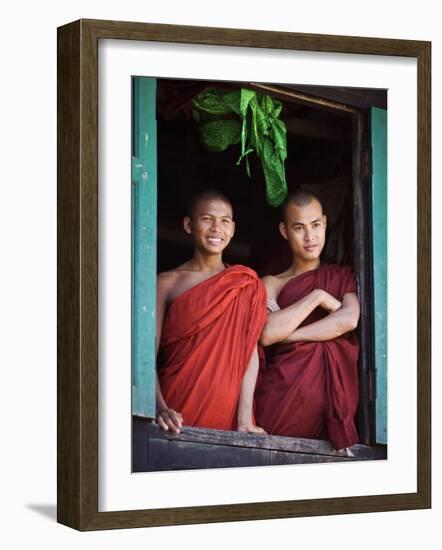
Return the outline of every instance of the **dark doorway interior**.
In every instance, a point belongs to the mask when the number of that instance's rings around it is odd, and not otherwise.
[[[309,86],[167,80],[158,80],[157,97],[158,159],[158,272],[165,271],[184,263],[192,255],[192,242],[182,229],[182,222],[190,196],[207,188],[217,188],[232,200],[237,227],[235,236],[223,256],[227,264],[241,263],[255,269],[260,276],[282,272],[289,266],[290,256],[286,243],[279,233],[280,211],[266,203],[264,179],[260,160],[251,154],[251,179],[247,175],[245,166],[236,164],[240,154],[240,145],[232,146],[223,152],[208,152],[202,143],[192,115],[192,99],[206,87],[247,87],[268,93],[283,103],[281,116],[287,128],[286,178],[289,191],[299,186],[314,192],[321,200],[328,218],[326,244],[322,256],[323,261],[353,266],[357,280],[362,310],[358,331],[362,348],[359,359],[360,401],[357,421],[359,434],[364,445],[375,443],[375,396],[373,358],[372,266],[371,261],[370,159],[368,114],[371,107],[387,108],[387,90],[358,89]]]
[[[224,152],[208,152],[201,142],[197,127],[191,115],[191,98],[207,85],[230,86],[232,84],[158,80],[158,108],[157,112],[158,136],[158,271],[166,271],[188,260],[192,252],[191,240],[183,233],[181,220],[185,214],[188,201],[193,193],[209,188],[216,188],[225,193],[232,201],[237,228],[235,237],[225,253],[227,263],[241,263],[252,267],[261,275],[280,272],[288,267],[291,256],[278,230],[280,219],[279,209],[269,206],[265,200],[265,183],[259,158],[251,158],[251,179],[247,174],[244,164],[236,165],[240,152],[240,145],[232,146]],[[282,116],[287,128],[287,145],[286,178],[289,189],[300,186],[316,193],[322,199],[328,218],[327,244],[322,258],[329,262],[352,265],[353,255],[352,164],[352,119],[347,113],[339,114],[290,101],[283,101]]]

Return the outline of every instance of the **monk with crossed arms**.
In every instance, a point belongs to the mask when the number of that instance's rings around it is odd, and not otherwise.
[[[273,347],[273,354],[263,373],[256,391],[256,420],[269,434],[329,440],[337,450],[347,448],[360,440],[354,423],[358,404],[358,383],[357,364],[359,344],[354,331],[358,323],[360,311],[354,276],[350,267],[321,263],[320,256],[325,243],[326,219],[320,202],[312,193],[297,189],[288,196],[282,207],[283,219],[279,227],[281,234],[287,241],[292,253],[292,263],[284,273],[263,278],[267,293],[269,316],[261,337],[261,344]]]

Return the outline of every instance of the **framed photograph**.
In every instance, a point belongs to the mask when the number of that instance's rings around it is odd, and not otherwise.
[[[58,29],[58,521],[79,530],[89,530],[427,508],[431,506],[430,443],[430,243],[430,87],[431,45],[427,42],[88,20],[80,20]],[[332,291],[321,278],[314,286],[339,305],[318,301],[293,332],[293,339],[266,342],[263,329],[275,306],[264,313],[275,281],[296,279],[296,289],[302,288],[301,276],[292,273],[297,239],[284,231],[313,231],[323,223],[323,240],[315,257],[318,275],[335,269],[338,287]],[[346,306],[349,293],[358,301],[358,320],[338,335],[317,342],[299,332]],[[216,302],[216,311],[231,311],[225,303],[235,284],[225,276],[253,279],[254,290],[247,300],[247,323],[228,312],[229,323],[207,321]],[[313,222],[288,222],[288,207],[303,200],[322,208]],[[232,356],[227,353],[229,337],[246,349],[236,382],[232,382]],[[309,349],[306,370],[310,377],[287,378],[286,357],[292,373]],[[317,410],[304,398],[313,386],[320,388]],[[223,205],[223,214],[199,211],[202,204]],[[223,267],[208,275],[207,256]],[[281,296],[286,283],[274,301],[277,309],[287,307]],[[217,229],[201,228],[206,219]],[[241,411],[249,411],[244,426]],[[283,371],[286,387],[279,389]]]

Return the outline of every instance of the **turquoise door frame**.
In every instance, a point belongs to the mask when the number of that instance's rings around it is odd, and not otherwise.
[[[156,116],[156,79],[144,77],[132,77],[132,121],[133,125],[132,166],[131,174],[132,184],[132,347],[131,351],[132,375],[132,414],[144,417],[155,417],[156,358],[155,347],[156,323],[156,283],[157,203],[157,139]]]
[[[374,338],[375,346],[374,355],[376,375],[376,443],[387,444],[387,438],[387,286],[387,182],[387,110],[372,107],[370,111],[371,125],[372,172],[372,231],[373,247],[372,251],[373,269],[373,285]]]

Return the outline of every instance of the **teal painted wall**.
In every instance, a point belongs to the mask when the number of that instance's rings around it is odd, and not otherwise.
[[[387,121],[387,111],[379,108],[371,108],[372,181],[372,206],[373,264],[375,352],[376,384],[376,442],[387,444],[387,280],[388,276],[387,269]]]
[[[133,77],[132,82],[133,90],[132,121],[133,127],[132,138],[133,142],[132,163],[132,413],[144,417],[155,417],[155,378],[156,290],[157,198],[157,140],[156,117],[156,79],[143,77]]]

